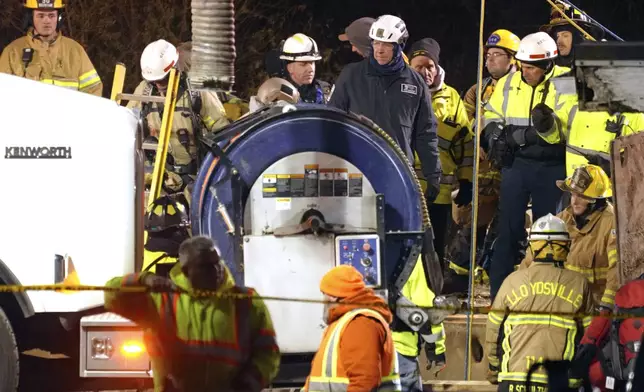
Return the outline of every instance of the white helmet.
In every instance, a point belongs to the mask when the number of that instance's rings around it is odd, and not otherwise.
[[[400,44],[402,47],[409,36],[405,22],[398,17],[391,15],[382,15],[372,24],[369,33],[369,37],[373,40]]]
[[[516,59],[523,62],[535,62],[554,59],[558,56],[558,51],[557,44],[551,36],[544,32],[537,32],[526,36],[520,41],[518,50],[515,56]]]
[[[528,240],[531,241],[570,241],[570,238],[566,224],[563,220],[549,213],[549,214],[538,219],[531,228]]]
[[[297,33],[285,40],[282,48],[282,52],[279,59],[290,61],[298,61],[302,62],[317,61],[322,59],[318,49],[317,43],[310,37],[301,33]]]
[[[179,58],[178,52],[175,46],[164,40],[160,39],[147,45],[142,53],[140,61],[142,76],[144,79],[151,82],[163,79],[177,63]]]

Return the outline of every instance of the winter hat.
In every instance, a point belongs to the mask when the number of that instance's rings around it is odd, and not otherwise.
[[[365,55],[367,55],[371,47],[369,32],[371,25],[375,22],[375,18],[364,17],[354,21],[348,26],[345,29],[345,33],[339,35],[338,38],[341,41],[348,41]]]
[[[437,41],[431,38],[425,38],[415,42],[411,47],[409,53],[409,61],[418,56],[425,56],[431,59],[437,67],[439,64],[440,46]]]
[[[320,283],[320,288],[321,292],[327,295],[338,298],[346,298],[358,293],[366,288],[362,274],[352,266],[348,265],[340,265],[332,269],[324,275]]]

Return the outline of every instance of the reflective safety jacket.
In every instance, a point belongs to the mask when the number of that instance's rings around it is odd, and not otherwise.
[[[566,159],[567,176],[571,176],[576,168],[589,162],[582,154],[598,154],[609,161],[610,158],[610,143],[618,136],[625,136],[639,132],[644,130],[644,113],[627,113],[611,115],[607,112],[588,112],[578,110],[578,105],[574,105],[571,109],[568,118],[568,124],[569,133],[567,138]],[[621,115],[623,124],[612,132],[607,130],[607,126],[609,121],[616,123]]]
[[[249,103],[227,92],[218,92],[217,95],[219,99],[223,104],[226,114],[227,118],[232,122],[237,120],[249,112]]]
[[[477,91],[477,84],[475,84],[468,89],[463,98],[464,103],[467,114],[473,129],[475,126],[474,122],[476,114],[476,103],[477,99],[476,95]],[[496,85],[497,81],[491,77],[486,77],[488,78],[483,79],[482,98],[481,103],[484,108],[491,96],[493,92]]]
[[[435,295],[428,286],[421,257],[419,257],[413,270],[408,280],[401,290],[401,294],[417,306],[429,308],[433,307],[433,303]],[[419,355],[419,337],[417,333],[409,331],[393,331],[393,339],[395,346],[397,352],[405,356],[416,357]],[[435,354],[439,355],[445,353],[445,335],[443,323],[439,325],[434,325],[430,328],[432,333],[431,338],[434,339],[435,349]]]
[[[193,98],[187,90],[179,91],[172,123],[172,130],[168,152],[174,160],[174,165],[177,166],[175,172],[179,174],[196,173],[197,167],[187,168],[197,158],[197,144],[193,128],[193,120],[202,125],[202,132],[213,132],[229,124],[224,107],[215,93],[208,91],[201,91]],[[146,118],[150,135],[158,137],[161,126],[161,119],[163,115],[163,104],[152,103],[146,104]],[[147,95],[159,95],[158,91],[148,81],[143,81],[134,89],[134,94]],[[128,101],[127,108],[143,110],[142,102],[138,101]],[[193,110],[199,115],[200,119],[193,119]],[[186,134],[186,140],[182,140],[180,136]]]
[[[270,315],[263,301],[253,289],[237,287],[227,268],[225,283],[216,291],[222,296],[196,297],[188,280],[177,264],[170,274],[172,281],[186,293],[143,293],[105,292],[105,309],[130,319],[145,329],[146,347],[151,357],[156,392],[164,392],[169,378],[179,383],[185,392],[210,390],[227,391],[249,390],[258,391],[267,386],[277,373],[280,361],[280,356]],[[148,272],[115,278],[106,283],[108,287],[139,286]],[[236,299],[224,294],[243,296]]]
[[[483,128],[494,121],[506,126],[512,125],[522,127],[532,126],[531,111],[538,103],[543,103],[552,109],[555,114],[555,121],[552,129],[545,132],[538,132],[539,136],[545,143],[523,147],[516,152],[514,156],[539,160],[548,159],[552,156],[563,163],[565,153],[563,144],[567,133],[567,124],[570,107],[576,103],[576,95],[558,92],[550,79],[565,74],[571,70],[568,68],[556,66],[545,75],[544,80],[537,86],[533,87],[524,82],[521,73],[517,71],[509,74],[500,79],[489,101],[485,107]],[[553,145],[562,145],[561,151]]]
[[[381,378],[380,385],[375,389],[368,389],[372,391],[402,391],[397,358],[393,349],[393,344],[389,330],[388,323],[381,314],[373,310],[364,308],[358,308],[347,312],[341,317],[330,324],[324,333],[320,347],[313,360],[311,372],[302,391],[311,392],[363,392],[363,386],[352,385],[351,376],[360,377],[358,373],[353,373],[353,369],[346,366],[342,359],[342,353],[341,340],[344,332],[348,325],[361,316],[369,318],[381,324],[386,334],[385,340],[380,358],[381,366]]]
[[[15,40],[4,49],[0,58],[0,72],[14,75],[49,84],[93,94],[98,96],[102,95],[103,85],[96,70],[83,47],[77,42],[70,38],[65,37],[59,32],[54,41],[50,43],[45,42],[38,38],[34,38],[32,27],[26,35]],[[26,49],[33,49],[32,58],[26,65],[23,59],[23,54]]]
[[[545,360],[573,360],[577,341],[583,336],[584,330],[590,323],[593,309],[592,297],[587,280],[579,273],[556,267],[551,263],[535,262],[530,267],[513,272],[505,279],[495,299],[488,317],[486,339],[490,368],[498,368],[498,381],[524,382],[532,365]],[[547,383],[547,375],[542,367],[532,373],[532,382]],[[571,380],[571,387],[578,386],[578,380]],[[579,317],[563,315],[563,313],[570,314],[580,313]]]
[[[609,202],[606,208],[592,212],[582,228],[578,228],[570,206],[560,213],[557,216],[566,222],[569,234],[572,241],[567,259],[564,267],[569,270],[579,272],[588,279],[595,304],[612,309],[615,295],[620,286],[619,281],[618,256],[616,245],[615,216],[613,207]],[[529,266],[533,259],[529,250],[522,266]]]
[[[444,83],[441,88],[432,93],[432,106],[438,122],[438,146],[442,172],[440,182],[440,191],[435,201],[436,204],[451,204],[451,198],[452,186],[459,180],[467,180],[472,181],[473,171],[473,143],[469,123],[464,105],[457,91]],[[427,185],[422,173],[420,161],[416,153],[414,165],[424,193]]]

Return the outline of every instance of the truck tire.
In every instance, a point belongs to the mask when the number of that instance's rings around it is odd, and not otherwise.
[[[2,358],[0,365],[0,391],[13,392],[17,391],[19,380],[19,353],[17,341],[9,319],[0,307],[0,351]]]

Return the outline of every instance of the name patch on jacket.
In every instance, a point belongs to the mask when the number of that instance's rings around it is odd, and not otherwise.
[[[403,84],[405,83],[401,84],[401,92],[414,95],[417,95],[417,86],[409,84]]]

